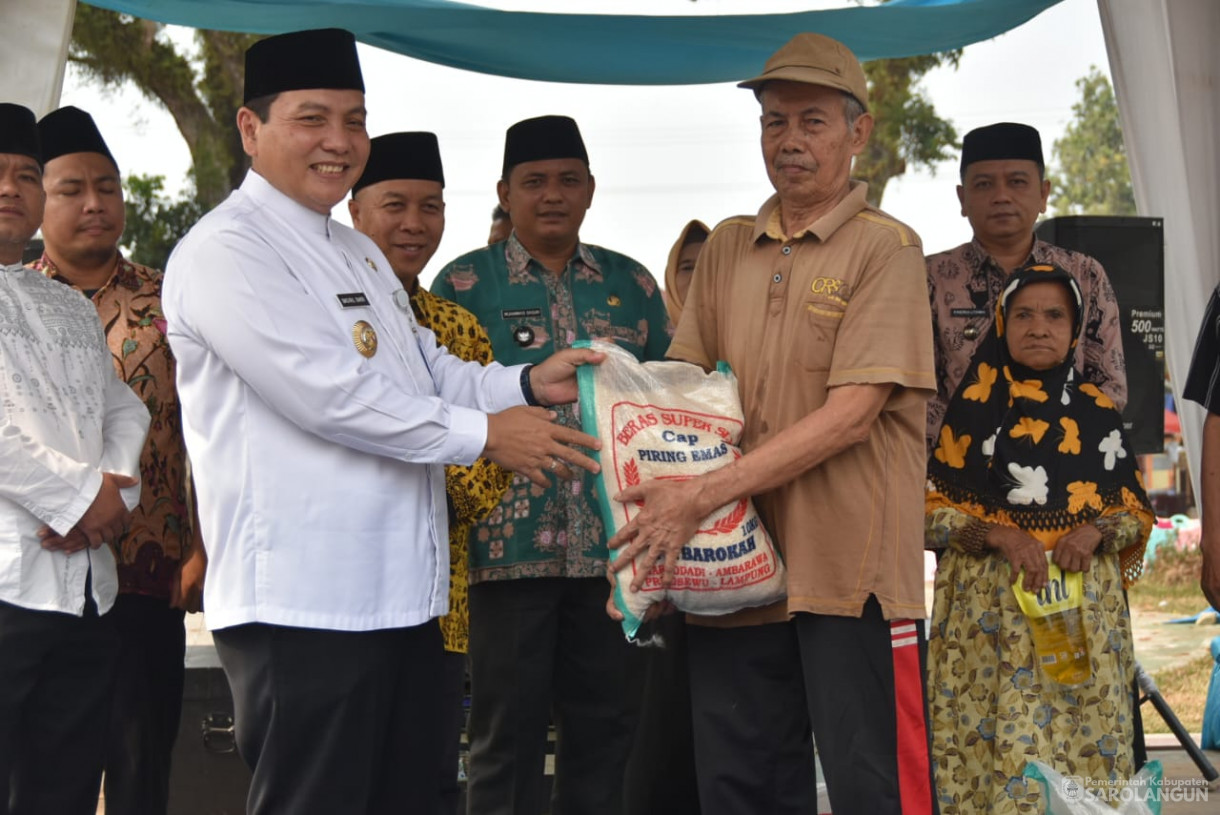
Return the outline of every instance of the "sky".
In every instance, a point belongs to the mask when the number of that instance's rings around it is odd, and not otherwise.
[[[633,87],[535,82],[491,76],[435,65],[361,45],[360,53],[365,81],[370,136],[402,130],[430,130],[438,134],[446,178],[446,232],[439,249],[421,277],[426,285],[446,262],[485,243],[502,159],[504,131],[516,121],[544,114],[572,115],[580,125],[597,185],[593,203],[581,231],[581,239],[633,256],[661,279],[669,250],[685,223],[694,217],[712,225],[729,216],[755,212],[771,193],[758,144],[758,107],[752,93],[729,84]],[[966,47],[959,69],[936,69],[922,83],[939,114],[953,123],[960,133],[998,121],[1021,121],[1039,128],[1049,163],[1053,144],[1071,121],[1077,81],[1094,66],[1110,75],[1096,0],[1065,0],[1024,25],[994,39]],[[164,174],[168,189],[177,190],[184,180],[190,156],[168,113],[133,90],[103,92],[69,68],[60,104],[74,104],[92,113],[124,173]],[[971,233],[956,200],[957,158],[929,170],[912,171],[888,184],[881,207],[917,230],[930,253],[968,241]],[[837,0],[804,3],[791,0],[608,0],[583,3],[582,10],[613,10],[622,13],[726,13],[791,11],[844,6]],[[537,0],[484,0],[480,5],[513,10],[572,10],[572,4]],[[334,210],[335,219],[349,223],[345,204]],[[189,42],[188,32],[170,29],[170,36]]]

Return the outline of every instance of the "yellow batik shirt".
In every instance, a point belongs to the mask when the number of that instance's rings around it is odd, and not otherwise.
[[[485,517],[498,505],[511,480],[511,473],[482,457],[470,466],[446,466],[446,487],[449,511],[450,578],[449,613],[440,619],[445,650],[465,654],[469,641],[468,566],[468,539],[472,525]],[[485,365],[493,360],[492,347],[486,331],[471,312],[416,285],[410,297],[413,312],[420,325],[431,330],[455,357]]]

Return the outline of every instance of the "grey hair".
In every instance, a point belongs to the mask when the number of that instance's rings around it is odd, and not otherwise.
[[[848,131],[852,130],[858,118],[867,111],[863,103],[853,94],[847,91],[841,91],[844,101],[844,114]],[[767,83],[765,82],[754,88],[754,93],[757,100],[761,102],[762,93]]]
[[[866,112],[864,105],[851,93],[843,91],[844,101],[844,114],[848,131],[853,130],[857,119]]]

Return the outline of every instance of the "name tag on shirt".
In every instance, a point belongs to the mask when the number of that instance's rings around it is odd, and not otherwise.
[[[542,318],[542,308],[523,308],[521,309],[505,309],[500,312],[503,320],[510,320],[526,318]]]
[[[368,307],[370,303],[366,295],[362,292],[354,292],[352,293],[338,293],[336,296],[342,308],[364,307]]]
[[[989,313],[988,309],[974,308],[953,308],[951,311],[951,317],[969,318],[986,317]]]

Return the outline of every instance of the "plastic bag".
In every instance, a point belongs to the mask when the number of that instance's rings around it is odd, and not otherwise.
[[[1220,749],[1220,637],[1215,637],[1210,644],[1210,652],[1215,662],[1212,672],[1205,703],[1201,736],[1201,748],[1208,750]]]
[[[609,500],[624,488],[656,478],[686,479],[723,467],[742,455],[737,446],[744,426],[736,380],[726,366],[706,375],[698,366],[679,362],[639,362],[629,353],[609,343],[583,341],[574,344],[608,354],[604,363],[578,368],[582,429],[604,442],[598,456],[602,469],[597,481],[600,505],[609,535],[619,531],[640,509],[635,505]],[[673,585],[662,589],[663,563],[655,565],[637,593],[628,588],[637,573],[635,563],[619,574],[614,603],[624,615],[623,627],[627,637],[634,637],[648,606],[667,599],[682,611],[706,615],[719,615],[774,602],[785,597],[786,581],[783,563],[749,498],[717,509],[701,522],[698,533],[682,550]],[[612,550],[611,561],[620,555]]]
[[[1150,815],[1161,815],[1161,801],[1158,793],[1161,787],[1163,774],[1161,762],[1155,760],[1147,762],[1133,778],[1121,784],[1093,781],[1075,776],[1065,776],[1041,761],[1027,762],[1023,775],[1041,784],[1046,815]],[[1116,809],[1106,801],[1119,803]]]
[[[1048,570],[1047,584],[1037,593],[1024,590],[1019,581],[1013,584],[1014,595],[1029,623],[1033,638],[1036,660],[1046,679],[1063,687],[1077,687],[1086,683],[1092,676],[1087,640],[1084,629],[1081,608],[1083,596],[1083,574],[1079,572],[1065,572],[1051,560],[1052,553],[1047,552]]]

